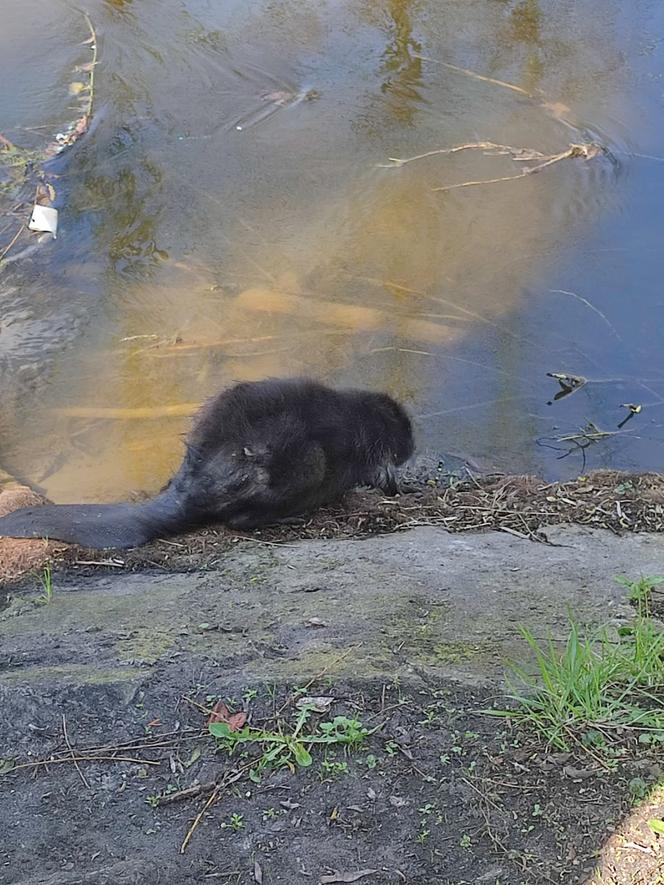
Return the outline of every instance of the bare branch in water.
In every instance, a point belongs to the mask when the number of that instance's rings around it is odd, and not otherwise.
[[[488,156],[506,156],[515,162],[536,164],[521,169],[518,173],[487,179],[470,180],[450,185],[434,187],[433,192],[441,192],[494,183],[517,180],[539,172],[563,160],[575,158],[590,160],[605,152],[601,145],[594,143],[572,143],[566,149],[555,154],[547,155],[535,149],[511,146],[485,141],[467,143],[449,148],[442,148],[405,158],[389,157],[389,163],[377,164],[381,168],[398,168],[416,161],[439,155],[452,155],[463,151],[478,150],[482,151]]]
[[[600,317],[618,339],[622,341],[621,337],[615,328],[604,314],[587,299],[575,292],[569,290],[559,289],[551,289],[550,292],[560,294],[567,295],[577,300],[586,306]]]
[[[432,189],[435,192],[444,192],[457,189],[520,179],[539,172],[563,160],[574,158],[580,158],[586,160],[591,159],[603,152],[601,146],[593,143],[585,144],[570,144],[569,148],[554,155],[549,156],[545,161],[523,169],[515,175],[498,177],[490,179],[471,180],[451,185],[437,187]]]
[[[479,81],[484,82],[510,90],[531,98],[533,97],[533,93],[526,90],[514,84],[494,78],[488,77],[466,68],[461,67],[450,63],[430,58],[417,53],[413,53],[414,57],[418,58],[421,60],[436,64]]]
[[[578,451],[582,453],[582,472],[586,468],[586,450],[595,443],[614,437],[630,434],[630,430],[623,430],[607,431],[600,429],[593,421],[588,421],[587,425],[579,431],[558,437],[542,437],[536,441],[537,445],[564,452],[557,457],[559,461]],[[567,448],[563,449],[556,444],[569,444]]]
[[[469,150],[481,150],[490,156],[503,156],[508,155],[515,160],[527,161],[540,159],[541,160],[547,159],[547,155],[535,150],[524,148],[518,148],[486,141],[467,143],[449,148],[437,149],[407,158],[398,158],[388,157],[389,163],[385,164],[378,164],[380,168],[390,168],[399,167],[415,161],[438,155],[450,155]]]

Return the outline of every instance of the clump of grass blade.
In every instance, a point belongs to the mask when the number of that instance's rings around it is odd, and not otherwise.
[[[536,666],[535,675],[520,665],[512,665],[508,682],[510,699],[517,704],[514,709],[493,711],[519,723],[532,727],[558,749],[567,750],[575,738],[582,739],[585,733],[597,729],[606,734],[626,729],[650,732],[659,740],[664,740],[664,630],[654,619],[639,613],[630,626],[620,631],[616,639],[610,638],[606,629],[592,631],[588,636],[582,636],[577,622],[570,616],[570,629],[563,648],[551,639],[541,642],[525,627],[520,632],[534,655]]]

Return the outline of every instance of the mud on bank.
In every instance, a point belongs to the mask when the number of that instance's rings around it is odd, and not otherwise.
[[[634,803],[646,793],[658,770],[654,757],[626,758],[608,772],[586,753],[554,753],[479,711],[492,705],[493,693],[446,683],[405,688],[396,684],[332,682],[322,677],[308,689],[334,698],[331,715],[345,714],[376,730],[354,752],[315,753],[311,767],[277,772],[256,784],[246,776],[224,787],[204,812],[183,853],[182,844],[217,783],[229,782],[247,759],[214,752],[214,740],[202,729],[205,719],[185,698],[209,706],[217,692],[228,690],[223,677],[210,671],[185,675],[173,665],[130,695],[108,687],[59,689],[35,707],[29,694],[3,708],[16,719],[9,729],[10,747],[25,765],[28,749],[40,758],[67,759],[63,728],[81,761],[23,768],[1,777],[0,825],[5,836],[0,851],[0,882],[48,885],[152,883],[296,883],[347,882],[469,885],[473,883],[587,883],[596,867],[604,872],[594,883],[656,883],[658,873],[657,840],[645,820],[662,812],[662,796],[635,812]],[[296,697],[264,686],[238,686],[234,704],[251,712],[252,724],[278,730],[294,718]],[[84,761],[86,756],[103,757],[103,761]],[[54,713],[67,710],[66,721]]]
[[[309,539],[360,538],[422,526],[439,526],[450,532],[497,530],[546,543],[546,526],[569,524],[608,529],[615,533],[664,531],[664,474],[635,474],[612,471],[597,471],[565,483],[548,483],[536,477],[495,475],[465,478],[422,474],[406,483],[403,494],[389,499],[376,492],[354,492],[339,506],[323,508],[298,525],[273,527],[242,535],[219,527],[207,528],[168,540],[158,541],[129,552],[84,554],[77,548],[0,538],[0,586],[20,579],[51,558],[56,566],[85,575],[101,569],[134,571],[155,568],[174,572],[213,567],[228,548],[243,541],[267,546]],[[15,503],[12,496],[7,511],[25,503]]]
[[[626,623],[634,613],[615,575],[659,574],[664,557],[663,535],[628,529],[660,526],[659,478],[600,474],[564,486],[504,477],[447,487],[422,485],[395,501],[363,494],[299,527],[255,534],[245,541],[213,529],[118,556],[67,549],[54,569],[50,602],[35,575],[7,589],[8,603],[0,615],[0,881],[4,885],[114,885],[203,882],[240,883],[438,883],[442,885],[554,883],[594,885],[653,885],[664,872],[661,841],[647,821],[664,818],[661,749],[626,739],[620,754],[608,760],[586,746],[559,753],[485,711],[505,703],[502,677],[507,659],[525,660],[519,623],[560,640],[568,631],[568,609],[585,625]],[[355,750],[312,748],[312,766],[284,768],[254,784],[245,766],[256,755],[256,746],[239,747],[233,756],[217,751],[205,727],[207,711],[218,700],[249,715],[250,726],[281,734],[291,733],[302,695],[330,697],[329,712],[313,716],[320,723],[339,715],[356,720],[371,732]],[[572,512],[583,526],[554,525]],[[199,814],[200,819],[183,854],[180,847]],[[484,532],[448,532],[465,524]]]

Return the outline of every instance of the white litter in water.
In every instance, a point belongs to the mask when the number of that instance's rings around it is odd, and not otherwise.
[[[52,207],[35,204],[33,210],[28,226],[30,230],[34,231],[51,233],[54,239],[56,239],[58,222],[58,210]]]

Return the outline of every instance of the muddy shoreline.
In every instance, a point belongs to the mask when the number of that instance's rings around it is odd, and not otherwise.
[[[227,551],[245,543],[267,547],[294,543],[300,540],[358,539],[425,526],[439,526],[453,533],[495,530],[547,544],[547,526],[572,525],[607,529],[617,535],[635,532],[659,533],[664,531],[664,475],[652,473],[636,474],[614,471],[596,471],[567,482],[549,482],[534,476],[487,475],[483,477],[437,474],[423,468],[407,478],[401,495],[391,499],[373,491],[359,491],[347,496],[341,505],[323,508],[297,525],[273,527],[242,534],[219,527],[211,527],[128,551],[86,551],[65,545],[0,539],[0,588],[33,581],[39,568],[49,560],[54,570],[83,577],[102,571],[185,571],[214,568]],[[7,491],[8,510],[27,502],[26,496]]]
[[[120,555],[59,547],[52,567],[49,599],[35,569],[5,587],[5,606],[0,612],[0,833],[1,885],[127,885],[135,883],[375,883],[524,885],[545,882],[577,885],[651,885],[663,871],[660,840],[647,821],[664,816],[661,752],[630,738],[608,762],[590,749],[576,744],[565,754],[487,712],[506,704],[504,674],[510,660],[532,666],[520,626],[562,642],[569,631],[569,611],[586,627],[629,625],[635,611],[616,577],[660,574],[664,551],[660,526],[662,477],[601,473],[560,485],[518,476],[420,483],[396,500],[362,492],[302,525],[241,537],[214,528]],[[206,731],[209,710],[221,699],[231,711],[246,711],[250,727],[280,735],[292,733],[303,695],[328,698],[315,724],[339,716],[358,721],[369,733],[357,748],[312,748],[312,765],[286,767],[253,782],[244,765],[257,755],[255,745],[228,755]]]

